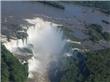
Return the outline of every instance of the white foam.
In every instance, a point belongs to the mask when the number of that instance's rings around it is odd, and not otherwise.
[[[57,56],[62,54],[59,53],[61,53],[63,49],[66,42],[65,41],[63,38],[63,32],[59,29],[57,28],[57,24],[53,24],[53,23],[42,20],[43,19],[35,18],[37,19],[29,20],[31,19],[27,19],[25,20],[32,24],[35,24],[35,28],[34,26],[29,28],[29,30],[27,32],[29,36],[28,38],[28,42],[26,43],[34,45],[33,51],[34,53],[34,58],[33,58],[28,61],[29,63],[29,77],[33,77],[32,72],[37,72],[41,74],[42,72],[42,74],[46,72],[50,62],[53,61],[57,61]]]

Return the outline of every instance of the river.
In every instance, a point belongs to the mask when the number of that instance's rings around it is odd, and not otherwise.
[[[110,31],[109,25],[107,25],[103,23],[102,24],[102,20],[106,20],[110,22],[110,16],[108,16],[104,14],[99,11],[94,9],[94,13],[92,8],[79,6],[77,5],[62,3],[63,6],[64,4],[65,9],[60,9],[46,5],[43,4],[38,2],[33,3],[31,2],[27,2],[23,1],[25,2],[19,1],[20,2],[12,1],[14,2],[8,1],[10,2],[2,2],[2,11],[1,15],[2,13],[2,19],[3,17],[2,21],[6,20],[10,23],[25,23],[24,19],[30,18],[31,19],[35,17],[41,17],[47,20],[48,20],[62,24],[70,25],[73,28],[78,28],[83,29],[84,25],[84,23],[89,24],[93,23],[98,24],[104,26],[104,28],[107,32],[108,28]]]
[[[61,78],[57,78],[61,75],[60,74],[58,71],[59,67],[58,64],[59,54],[64,54],[62,52],[65,47],[66,41],[65,43],[65,39],[61,38],[64,36],[62,31],[61,30],[57,28],[57,24],[63,25],[65,26],[69,26],[70,29],[74,31],[74,35],[79,38],[84,38],[87,36],[81,31],[84,30],[85,30],[85,24],[93,24],[91,23],[99,24],[103,26],[105,31],[110,31],[109,25],[102,23],[102,20],[106,20],[110,22],[110,16],[108,16],[104,14],[97,10],[94,10],[94,13],[92,8],[75,5],[68,3],[62,3],[63,6],[64,4],[65,9],[60,9],[46,5],[43,4],[38,2],[32,3],[33,2],[18,1],[20,2],[12,1],[2,2],[2,23],[5,23],[11,25],[11,24],[26,25],[31,24],[35,26],[29,26],[31,27],[27,30],[28,36],[28,40],[26,44],[33,44],[31,45],[35,47],[34,48],[32,47],[33,52],[33,56],[32,58],[28,60],[29,66],[29,78],[33,78],[32,81],[28,81],[31,82],[37,82],[35,81],[42,82],[50,82],[48,81],[54,82],[59,82]],[[89,71],[85,64],[85,60],[79,52],[77,55],[78,56],[80,73],[84,74],[84,71],[86,74],[85,73],[85,78],[88,74],[89,76]],[[12,49],[12,47],[24,47],[24,46],[19,40],[19,44],[21,45],[16,45],[17,41],[16,42],[14,41],[15,42],[10,42],[6,44],[8,49]],[[57,71],[58,75],[59,76],[52,76],[52,74],[56,73]],[[49,70],[50,74],[50,78],[49,78],[47,69],[51,69]],[[6,31],[7,30],[14,30],[12,29],[7,27]],[[48,65],[52,66],[51,65],[51,63],[53,68],[47,68],[49,67]],[[86,73],[85,71],[83,69],[87,69]],[[14,49],[13,52],[15,52]]]

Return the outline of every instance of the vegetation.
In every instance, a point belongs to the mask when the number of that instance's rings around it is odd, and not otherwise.
[[[88,79],[90,80],[86,82],[110,82],[110,48],[102,50],[91,52],[86,52],[87,60],[87,64],[90,70],[93,74],[92,74],[90,79]]]
[[[101,21],[106,24],[110,24],[108,21],[104,20]]]
[[[82,55],[84,54],[78,51],[74,51],[73,53],[74,54],[69,57],[67,57],[63,58],[62,72],[64,72],[61,78],[60,82],[85,82],[88,78],[90,76],[90,72],[88,68],[88,66],[87,68],[85,61],[86,63],[86,59],[84,55]]]
[[[62,66],[62,70],[63,74],[61,78],[60,82],[75,82],[75,81],[77,77],[78,66],[77,68],[76,66],[73,59],[71,58],[64,58],[62,61],[63,65]]]
[[[110,48],[106,49],[105,49],[97,51],[91,51],[85,52],[81,58],[81,62],[80,60],[81,64],[78,64],[79,60],[77,61],[78,60],[73,60],[75,59],[71,56],[72,57],[67,57],[62,60],[63,63],[62,68],[63,75],[62,76],[60,82],[110,82]],[[83,62],[85,61],[83,61],[82,60],[84,55],[85,58],[86,56],[85,63],[86,64],[82,63]],[[80,73],[78,72],[83,71]],[[73,55],[75,55],[74,53]]]
[[[103,32],[103,30],[102,26],[96,24],[92,24],[87,26],[88,32],[87,34],[89,35],[89,39],[96,42],[102,40],[104,40],[109,41],[110,39],[110,33],[106,32]]]
[[[79,41],[79,39],[78,38],[74,36],[73,31],[68,27],[62,26],[58,26],[59,29],[60,27],[61,31],[62,29],[65,36],[65,38],[69,39],[73,41]]]
[[[26,82],[27,77],[28,75],[28,71],[27,64],[23,65],[21,64],[17,58],[13,56],[11,52],[8,51],[4,45],[1,45],[1,67],[2,65],[1,70],[1,82]]]

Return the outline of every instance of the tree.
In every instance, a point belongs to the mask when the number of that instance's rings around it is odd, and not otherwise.
[[[4,82],[25,82],[27,79],[28,74],[28,70],[27,65],[25,65],[21,64],[17,58],[13,56],[13,54],[7,50],[5,46],[3,45],[1,45],[1,61],[2,59],[1,64],[1,81]]]

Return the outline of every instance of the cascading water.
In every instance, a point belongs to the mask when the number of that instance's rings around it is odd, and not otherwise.
[[[63,32],[59,29],[57,28],[57,24],[51,23],[52,22],[47,22],[39,18],[35,18],[37,19],[27,19],[25,20],[29,22],[30,23],[35,25],[28,28],[30,29],[27,30],[28,36],[27,44],[23,45],[20,41],[18,41],[21,48],[28,45],[29,44],[33,45],[31,46],[33,53],[33,57],[30,57],[32,58],[28,60],[29,74],[29,76],[28,76],[31,80],[32,78],[34,82],[49,82],[48,73],[47,74],[48,70],[49,64],[54,61],[58,62],[58,57],[61,55],[63,50],[66,43],[64,39],[63,38]],[[6,43],[6,47],[14,53],[14,49],[18,47],[16,44],[17,41],[13,43],[11,42],[7,44]],[[13,46],[11,45],[12,43],[13,45]]]
[[[30,26],[30,29],[28,31],[29,36],[28,39],[28,44],[32,44],[33,46],[33,50],[34,56],[28,61],[29,63],[29,78],[33,78],[31,77],[37,78],[38,82],[48,82],[47,78],[44,77],[48,77],[49,76],[45,74],[47,74],[46,72],[48,71],[49,63],[52,61],[57,61],[57,56],[58,58],[59,54],[60,56],[65,44],[65,40],[63,39],[63,35],[62,31],[57,28],[57,25],[54,24],[49,22],[46,22],[40,19],[35,19],[33,20],[26,20],[30,23],[34,23],[35,25],[35,27],[31,28]]]

